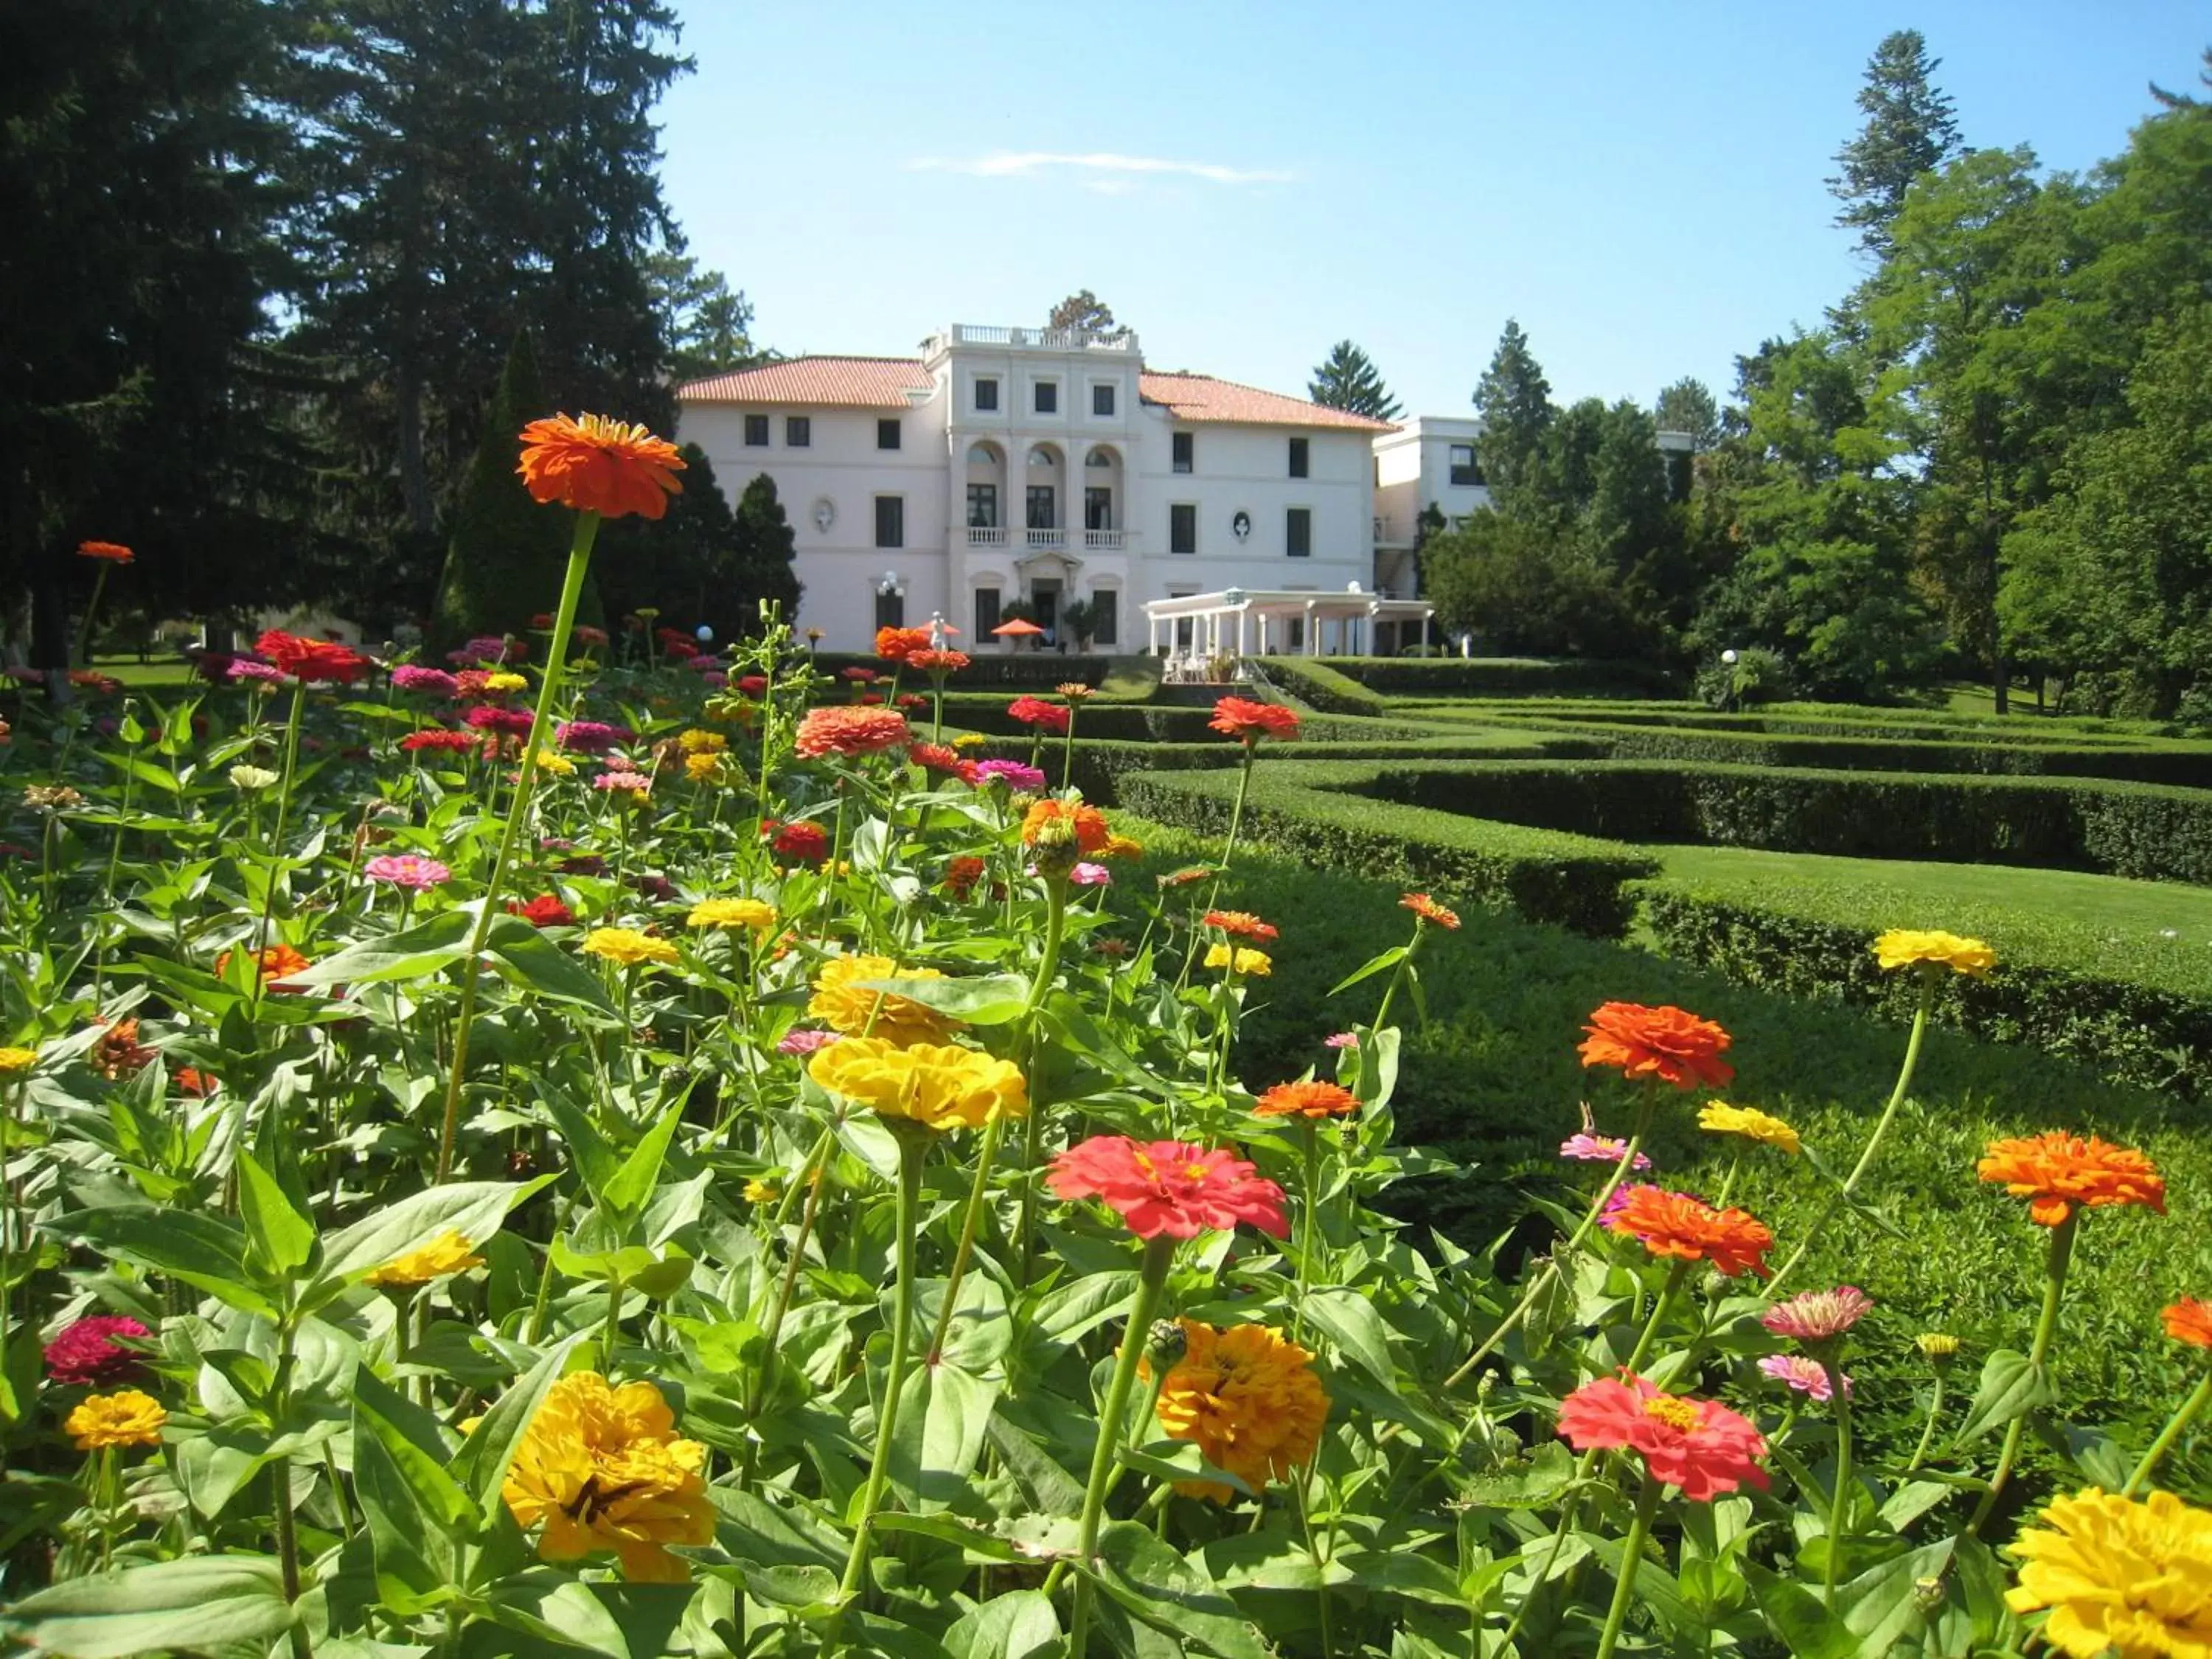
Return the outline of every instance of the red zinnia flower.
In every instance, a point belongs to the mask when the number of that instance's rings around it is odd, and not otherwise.
[[[982,858],[969,855],[955,856],[948,864],[943,885],[957,897],[964,901],[987,869]]]
[[[1270,1087],[1260,1097],[1254,1108],[1255,1115],[1265,1116],[1297,1116],[1316,1119],[1348,1115],[1358,1109],[1358,1097],[1336,1084],[1319,1080],[1281,1084]]]
[[[1250,914],[1239,911],[1212,910],[1206,913],[1202,919],[1204,926],[1218,928],[1230,936],[1262,941],[1273,941],[1279,938],[1279,929]]]
[[[546,895],[533,898],[526,902],[510,901],[507,906],[507,913],[519,916],[537,928],[573,925],[575,920],[573,911],[556,896]]]
[[[1251,744],[1264,738],[1293,738],[1297,735],[1300,717],[1290,708],[1233,696],[1224,696],[1217,702],[1214,716],[1208,723],[1210,728]]]
[[[856,684],[872,684],[879,678],[877,671],[857,665],[849,665],[840,671],[840,678]]]
[[[105,1031],[90,1054],[94,1065],[108,1080],[119,1081],[135,1075],[157,1055],[157,1048],[137,1042],[141,1023],[134,1017],[112,1022],[101,1021]]]
[[[118,563],[126,564],[134,562],[135,553],[129,546],[106,541],[88,540],[80,543],[76,551],[80,556]]]
[[[1758,1462],[1766,1455],[1766,1444],[1751,1420],[1717,1402],[1666,1395],[1642,1376],[1626,1371],[1622,1379],[1600,1378],[1583,1385],[1560,1403],[1558,1432],[1578,1451],[1626,1448],[1641,1454],[1650,1474],[1692,1501],[1705,1502],[1747,1483],[1765,1491],[1770,1480]]]
[[[674,444],[653,435],[644,426],[626,424],[590,413],[574,420],[564,414],[530,422],[520,435],[524,446],[518,470],[533,499],[613,519],[634,514],[656,521],[665,514],[668,497],[682,490],[673,474],[686,467]]]
[[[757,699],[764,696],[768,689],[768,682],[765,677],[758,675],[747,675],[739,678],[736,683],[736,689],[743,695],[748,697]]]
[[[1045,732],[1065,735],[1070,728],[1071,713],[1066,705],[1048,702],[1036,696],[1024,696],[1015,699],[1008,705],[1007,714],[1017,722]]]
[[[414,752],[430,750],[457,750],[472,749],[477,746],[479,740],[475,733],[443,728],[429,728],[410,734],[400,740],[399,748],[404,751]]]
[[[287,674],[294,676],[304,682],[329,682],[349,684],[364,675],[371,665],[368,659],[341,643],[313,640],[273,629],[264,632],[256,641],[255,652]]]
[[[517,737],[527,736],[534,723],[534,714],[529,710],[504,708],[486,705],[478,705],[469,709],[464,717],[466,725],[482,730],[491,731]]]
[[[1671,1006],[1652,1007],[1626,1002],[1607,1002],[1595,1010],[1584,1029],[1589,1037],[1578,1047],[1585,1068],[1602,1065],[1618,1066],[1630,1079],[1655,1076],[1681,1089],[1724,1086],[1735,1076],[1732,1066],[1717,1057],[1733,1041],[1723,1027]]]
[[[44,1357],[48,1376],[53,1382],[67,1386],[106,1387],[131,1376],[141,1370],[141,1357],[117,1344],[115,1338],[145,1339],[151,1335],[148,1328],[134,1318],[115,1316],[94,1316],[76,1320],[63,1328],[46,1348]]]
[[[908,749],[908,759],[930,772],[963,778],[968,778],[971,763],[950,746],[929,743],[915,743]]]
[[[811,709],[799,726],[794,745],[799,756],[812,758],[835,755],[851,757],[907,745],[911,735],[905,716],[894,711],[848,706]]]
[[[929,650],[933,638],[929,629],[921,628],[884,627],[878,629],[875,636],[873,654],[888,662],[902,663],[908,661],[916,652]]]
[[[1093,1136],[1058,1155],[1046,1179],[1049,1188],[1061,1199],[1101,1198],[1119,1213],[1139,1237],[1190,1237],[1206,1231],[1229,1231],[1242,1220],[1278,1237],[1287,1237],[1281,1188],[1232,1152],[1176,1141],[1139,1143],[1122,1136]]]
[[[775,852],[804,862],[818,863],[827,856],[830,849],[830,836],[819,824],[810,822],[800,822],[782,825],[771,844]]]
[[[1718,1272],[1730,1277],[1748,1270],[1763,1277],[1768,1271],[1763,1258],[1774,1242],[1771,1231],[1747,1212],[1735,1208],[1719,1210],[1689,1194],[1674,1193],[1648,1183],[1621,1188],[1608,1204],[1602,1224],[1610,1231],[1638,1238],[1652,1255],[1664,1259],[1709,1261]]]
[[[610,636],[605,629],[586,624],[578,624],[572,629],[572,637],[578,645],[592,649],[604,648],[609,642]]]

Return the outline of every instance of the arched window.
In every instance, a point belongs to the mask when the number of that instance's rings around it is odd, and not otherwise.
[[[1058,463],[1058,458],[1055,453],[1047,446],[1040,445],[1032,447],[1028,455],[1028,465],[1032,467],[1054,468]]]
[[[1117,459],[1110,450],[1102,447],[1091,448],[1086,458],[1086,466],[1090,468],[1110,469],[1116,465]]]
[[[969,465],[984,466],[992,466],[996,465],[998,459],[997,453],[990,446],[978,443],[970,447],[967,459]]]

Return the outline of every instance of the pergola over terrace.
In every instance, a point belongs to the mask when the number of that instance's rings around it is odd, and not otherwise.
[[[1340,593],[1300,590],[1267,591],[1237,588],[1146,602],[1151,653],[1159,655],[1164,637],[1174,645],[1169,655],[1210,659],[1225,656],[1265,655],[1286,649],[1292,632],[1286,624],[1299,620],[1299,648],[1307,655],[1361,653],[1363,622],[1421,623],[1421,643],[1426,647],[1434,606],[1423,600],[1394,599],[1364,592],[1356,581]],[[1181,623],[1190,623],[1188,643],[1183,643]]]

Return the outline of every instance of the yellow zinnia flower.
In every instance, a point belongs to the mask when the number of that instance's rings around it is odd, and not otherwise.
[[[708,1449],[700,1442],[676,1437],[672,1411],[656,1387],[641,1380],[613,1389],[597,1372],[575,1372],[550,1389],[519,1446],[501,1492],[518,1525],[526,1528],[544,1521],[537,1552],[545,1560],[565,1563],[611,1549],[618,1556],[625,1578],[642,1582],[681,1582],[689,1571],[683,1559],[668,1553],[669,1545],[702,1546],[713,1541],[714,1516],[703,1476]]]
[[[1736,1135],[1772,1146],[1795,1156],[1801,1151],[1801,1139],[1796,1131],[1782,1120],[1754,1109],[1737,1107],[1716,1100],[1700,1109],[1698,1127],[1710,1133]]]
[[[112,1394],[89,1395],[76,1406],[64,1422],[64,1431],[72,1437],[80,1451],[159,1443],[167,1417],[165,1409],[155,1398],[137,1389],[125,1389]]]
[[[1028,1106],[1024,1073],[1012,1062],[966,1048],[849,1037],[817,1052],[807,1069],[816,1082],[885,1116],[910,1119],[933,1131],[980,1127],[996,1117],[1023,1116]]]
[[[459,1231],[448,1229],[424,1245],[405,1253],[367,1274],[367,1284],[392,1286],[416,1286],[485,1264],[483,1256],[472,1254],[470,1242]]]
[[[687,779],[696,783],[706,784],[714,781],[722,775],[726,763],[724,756],[716,753],[702,752],[686,755],[683,762]]]
[[[743,1189],[743,1195],[746,1201],[755,1204],[764,1204],[773,1202],[780,1197],[780,1189],[771,1183],[756,1178],[747,1180]]]
[[[686,924],[692,929],[750,927],[757,933],[764,933],[775,925],[775,915],[772,906],[755,898],[709,898],[696,904],[689,914]]]
[[[528,682],[525,676],[510,672],[497,672],[488,676],[483,684],[484,690],[497,693],[507,693],[526,689]]]
[[[951,745],[957,749],[971,749],[981,746],[989,740],[984,734],[972,732],[967,732],[954,736]]]
[[[1222,1329],[1188,1318],[1178,1321],[1185,1342],[1183,1357],[1168,1370],[1156,1407],[1159,1425],[1171,1438],[1195,1443],[1210,1463],[1238,1477],[1255,1491],[1311,1461],[1329,1412],[1328,1395],[1310,1366],[1313,1355],[1267,1327],[1250,1323]],[[1217,1481],[1177,1482],[1182,1495],[1231,1503],[1234,1490]]]
[[[957,1022],[912,1000],[895,994],[856,988],[860,981],[944,978],[937,969],[902,967],[886,957],[864,955],[836,957],[825,963],[815,981],[807,1013],[847,1036],[867,1035],[898,1042],[918,1042],[941,1039]]]
[[[38,1056],[36,1050],[26,1048],[12,1047],[0,1048],[0,1074],[14,1074],[27,1070],[36,1062]]]
[[[1942,931],[1888,930],[1877,938],[1873,946],[1880,967],[1887,971],[1917,964],[1948,967],[1959,974],[1978,977],[1986,973],[1997,961],[1992,949],[1984,942]]]
[[[604,927],[592,930],[583,939],[580,947],[585,952],[626,967],[646,963],[674,963],[680,958],[674,945],[631,928]]]
[[[1217,942],[1210,947],[1204,965],[1209,969],[1230,968],[1236,975],[1251,976],[1270,976],[1272,970],[1272,959],[1266,952],[1252,948],[1232,947],[1225,943]]]
[[[680,748],[686,756],[714,755],[725,751],[729,744],[726,736],[719,732],[693,727],[681,733],[678,740]]]
[[[577,769],[574,762],[561,753],[541,748],[537,751],[534,763],[536,770],[540,774],[560,777],[574,776]]]
[[[2212,1511],[2191,1507],[2171,1492],[2158,1492],[2140,1501],[2094,1489],[2054,1499],[2042,1512],[2045,1527],[2025,1529],[2011,1550],[2024,1560],[2017,1584],[2005,1597],[2014,1613],[2051,1609],[2040,1633],[2051,1648],[2081,1659],[2112,1653],[2123,1659],[2204,1659],[2212,1655]]]
[[[1142,857],[1145,848],[1138,841],[1118,833],[1112,833],[1096,855],[1102,859],[1137,859]]]

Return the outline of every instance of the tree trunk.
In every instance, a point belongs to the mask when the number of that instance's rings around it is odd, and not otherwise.
[[[53,568],[51,554],[41,549],[32,586],[32,665],[45,673],[48,701],[57,706],[68,703],[74,692],[67,675],[70,665],[70,622],[66,582]]]
[[[422,425],[422,384],[419,368],[410,361],[401,364],[398,378],[398,466],[404,509],[410,529],[426,538],[433,535],[434,522],[426,467]]]

